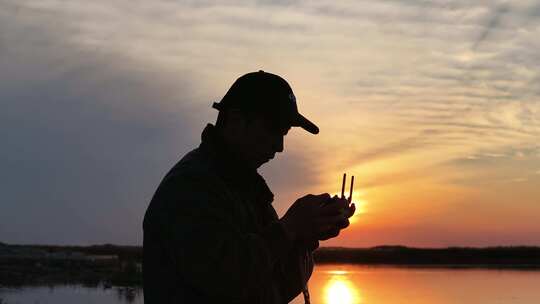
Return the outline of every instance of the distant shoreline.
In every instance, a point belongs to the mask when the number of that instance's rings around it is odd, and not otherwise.
[[[494,247],[476,248],[460,247],[438,248],[416,248],[401,246],[378,246],[370,248],[353,248],[331,247],[319,248],[314,255],[315,262],[323,264],[326,263],[346,263],[372,265],[398,265],[422,267],[469,268],[494,268],[517,269],[540,269],[540,247],[519,246],[513,247]]]
[[[378,268],[376,267],[385,268],[389,267],[394,268],[426,269],[441,269],[464,270],[472,270],[476,269],[491,270],[504,270],[527,271],[540,271],[540,265],[534,264],[429,264],[425,263],[421,264],[413,264],[377,263],[346,262],[324,262],[316,261],[314,265],[354,265]]]
[[[110,244],[86,246],[26,245],[9,245],[0,243],[0,286],[18,286],[38,284],[76,284],[112,286],[142,286],[142,246],[119,246]],[[314,252],[315,263],[319,265],[330,264],[348,264],[365,265],[371,267],[434,268],[457,269],[482,269],[540,271],[540,247],[525,246],[474,248],[461,247],[439,248],[416,248],[400,246],[378,246],[370,248],[321,247]]]

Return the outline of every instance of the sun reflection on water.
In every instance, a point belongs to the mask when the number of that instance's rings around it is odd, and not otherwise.
[[[328,281],[324,289],[326,304],[356,304],[361,303],[360,298],[356,289],[354,286],[346,276],[347,272],[345,271],[332,271],[328,273],[334,274]]]

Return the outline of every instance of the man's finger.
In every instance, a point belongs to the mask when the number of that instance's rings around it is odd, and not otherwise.
[[[338,227],[341,229],[339,230],[347,228],[350,224],[349,220],[347,219],[344,220],[338,223]]]
[[[336,204],[342,207],[343,208],[347,208],[349,207],[349,203],[347,199],[342,198],[338,198],[335,203]]]
[[[356,209],[356,207],[354,203],[352,203],[350,208],[351,210],[351,215],[348,217],[352,217],[355,213]]]
[[[319,240],[327,240],[331,238],[337,237],[339,234],[340,229],[332,229],[320,234],[319,236]]]
[[[338,204],[335,203],[337,202],[331,202],[329,203],[324,205],[320,208],[318,213],[321,215],[332,215],[339,214],[343,211],[341,211],[344,207]]]
[[[328,225],[330,225],[334,226],[338,223],[344,221],[346,218],[341,215],[336,215],[332,216],[329,216],[319,217],[315,219],[315,223],[320,227],[323,228]]]
[[[342,230],[346,228],[350,225],[350,223],[348,219],[343,219],[342,217],[342,219],[332,223],[326,224],[322,224],[322,226],[319,226],[318,229],[319,232],[329,231],[335,229]]]
[[[352,207],[347,208],[345,214],[346,217],[349,218],[353,216],[355,212],[355,207],[353,203],[351,206]]]
[[[314,195],[312,199],[314,203],[323,203],[331,199],[330,195],[327,193],[322,193],[324,194]]]

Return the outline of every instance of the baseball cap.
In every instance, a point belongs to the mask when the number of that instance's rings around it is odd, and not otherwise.
[[[285,79],[277,75],[260,70],[257,72],[252,72],[239,77],[232,85],[219,103],[213,103],[212,107],[220,111],[227,109],[238,109],[248,113],[257,113],[262,114],[282,126],[298,126],[313,134],[317,134],[320,130],[314,123],[298,112],[296,100],[295,96],[290,86]]]

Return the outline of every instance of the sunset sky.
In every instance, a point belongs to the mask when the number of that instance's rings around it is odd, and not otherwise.
[[[295,127],[285,139],[285,151],[260,170],[275,195],[274,205],[280,217],[297,198],[308,193],[339,192],[344,171],[355,176],[357,213],[350,228],[334,240],[323,242],[322,246],[370,246],[393,244],[427,247],[513,245],[540,245],[540,3],[536,1],[427,1],[417,0],[395,1],[110,1],[0,1],[0,194],[0,241],[9,243],[76,244],[142,244],[142,217],[161,178],[175,162],[200,143],[200,134],[206,123],[214,123],[217,113],[210,104],[221,99],[234,80],[245,73],[261,69],[283,76],[292,85],[300,111],[319,125],[321,132],[315,136]]]

